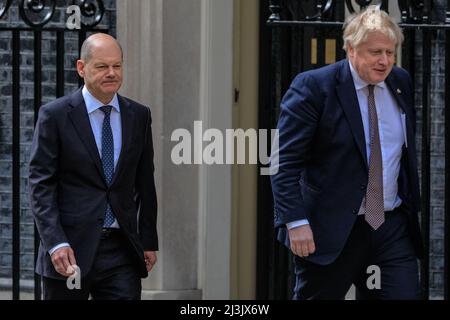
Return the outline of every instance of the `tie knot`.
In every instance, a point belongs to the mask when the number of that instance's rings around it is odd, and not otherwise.
[[[106,106],[104,106],[100,107],[100,110],[105,113],[106,116],[110,116],[112,110],[112,106],[108,105]]]
[[[370,84],[366,87],[368,87],[369,95],[373,95],[374,91],[374,85]]]

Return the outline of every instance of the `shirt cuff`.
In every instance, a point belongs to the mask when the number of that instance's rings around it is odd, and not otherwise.
[[[50,255],[50,256],[57,250],[63,247],[70,247],[70,244],[68,243],[62,243],[60,244],[59,244],[54,247],[48,251]]]
[[[286,225],[288,229],[289,230],[302,226],[310,224],[308,223],[310,222],[306,219],[301,219],[303,220],[298,220],[291,222],[287,223]]]

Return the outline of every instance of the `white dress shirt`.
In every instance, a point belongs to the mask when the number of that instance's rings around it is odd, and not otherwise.
[[[375,85],[374,90],[375,103],[377,111],[380,141],[382,156],[383,178],[384,205],[385,211],[390,211],[401,205],[401,200],[398,195],[398,185],[397,181],[400,170],[400,162],[403,144],[407,143],[406,138],[406,131],[405,116],[402,110],[398,106],[392,94],[384,81]],[[368,83],[362,80],[349,61],[350,69],[358,99],[364,130],[366,146],[367,159],[370,160],[370,135],[368,105]],[[288,229],[292,229],[309,223],[307,219],[303,219],[287,223]],[[364,198],[358,214],[364,214],[365,210],[365,198]]]
[[[102,103],[91,94],[85,85],[82,90],[82,94],[84,99],[92,130],[100,157],[101,159],[102,149],[102,128],[105,115],[100,109],[104,104]],[[113,135],[114,145],[114,165],[116,169],[121,150],[122,142],[122,134],[120,110],[117,94],[116,94],[108,105],[113,106],[110,117],[110,122]],[[59,248],[71,246],[67,243],[61,243],[49,250],[50,255]],[[120,227],[116,219],[110,228],[118,228]]]

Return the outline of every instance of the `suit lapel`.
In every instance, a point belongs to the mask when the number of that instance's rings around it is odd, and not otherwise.
[[[70,118],[77,133],[88,151],[88,152],[95,164],[100,175],[105,183],[106,182],[101,161],[97,146],[95,140],[90,123],[85,103],[83,98],[81,89],[72,95],[71,103],[72,109],[69,113],[69,118]]]
[[[353,80],[347,60],[344,60],[337,75],[337,79],[339,83],[336,88],[341,107],[343,108],[345,115],[350,125],[355,142],[367,168],[368,168],[368,164],[364,131],[360,109]]]
[[[398,105],[406,116],[406,128],[407,140],[408,147],[412,143],[414,143],[414,136],[412,124],[411,119],[413,119],[411,112],[412,112],[411,107],[412,106],[408,106],[405,100],[405,94],[396,83],[401,83],[395,75],[394,69],[385,81],[388,87],[395,99]]]
[[[132,132],[134,120],[134,111],[130,107],[130,103],[119,95],[118,96],[118,100],[119,100],[121,121],[122,131],[122,142],[121,151],[111,184],[114,184],[118,176],[122,169],[123,165],[123,160],[126,155],[126,147],[130,145],[132,141],[133,132]]]

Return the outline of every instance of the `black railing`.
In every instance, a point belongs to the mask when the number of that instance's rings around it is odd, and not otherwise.
[[[405,39],[402,49],[401,62],[403,67],[408,70],[415,81],[415,88],[422,94],[415,97],[422,109],[418,113],[420,149],[419,153],[422,201],[421,206],[421,224],[426,252],[430,253],[430,236],[431,198],[440,196],[432,195],[431,165],[432,155],[431,132],[432,126],[431,83],[436,75],[432,74],[432,47],[442,33],[445,38],[445,101],[441,102],[446,105],[444,114],[445,128],[445,169],[444,195],[441,197],[444,204],[444,286],[443,290],[445,299],[449,299],[449,275],[450,219],[449,214],[450,184],[450,115],[449,111],[450,101],[450,1],[386,1],[354,0],[358,6],[354,7],[351,0],[318,0],[314,1],[282,0],[263,0],[261,8],[260,95],[260,128],[272,128],[276,126],[279,104],[291,81],[297,73],[322,66],[344,58],[346,53],[342,50],[342,28],[345,18],[345,8],[350,14],[373,3],[378,5],[386,11],[394,5],[399,15],[400,26],[404,29]],[[291,266],[291,257],[286,248],[277,243],[273,236],[273,201],[271,197],[270,180],[266,177],[259,177],[258,213],[258,283],[257,294],[259,298],[285,299],[291,297],[294,278],[290,272]],[[429,298],[430,261],[428,253],[421,261],[421,284],[425,299]],[[445,18],[440,20],[434,17],[441,15]],[[421,65],[421,75],[416,69]],[[419,60],[417,54],[422,55]],[[265,238],[271,236],[270,241]],[[280,281],[273,281],[274,277]],[[421,43],[422,49],[418,52]]]
[[[21,175],[21,144],[29,141],[20,141],[21,132],[21,35],[25,32],[32,32],[33,36],[34,72],[33,78],[34,90],[34,122],[36,122],[39,109],[42,103],[43,92],[42,87],[42,53],[43,33],[54,33],[56,37],[56,59],[55,63],[56,71],[55,87],[56,97],[60,97],[65,94],[66,74],[64,62],[66,53],[65,46],[66,34],[78,34],[78,54],[88,32],[103,32],[108,33],[110,29],[97,27],[106,13],[103,1],[99,0],[77,0],[70,1],[69,5],[78,5],[81,13],[81,29],[70,30],[65,28],[60,21],[52,24],[52,19],[57,9],[56,0],[45,1],[31,0],[19,0],[15,5],[13,0],[7,0],[0,3],[0,23],[14,7],[18,9],[20,21],[11,21],[10,25],[3,22],[0,26],[0,32],[10,33],[11,42],[12,76],[12,103],[11,107],[12,121],[12,177],[11,181],[12,197],[12,300],[19,300],[21,289],[20,285],[21,273],[21,235],[21,178],[27,178]],[[41,300],[41,284],[40,277],[34,275],[34,295],[36,300]],[[40,240],[36,227],[34,227],[34,256],[36,260]],[[77,82],[80,86],[83,82],[80,77]]]

